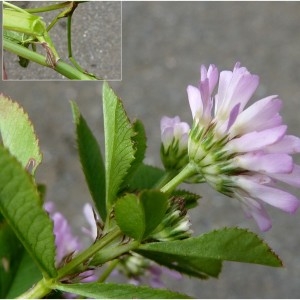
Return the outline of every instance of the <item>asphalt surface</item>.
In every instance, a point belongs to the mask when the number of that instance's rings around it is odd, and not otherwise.
[[[72,47],[73,57],[84,70],[106,80],[121,80],[121,58],[122,54],[121,35],[121,3],[117,1],[94,1],[79,4],[72,15]],[[62,75],[49,68],[45,68],[35,63],[30,63],[27,68],[23,68],[19,65],[17,56],[5,51],[3,57],[5,64],[7,74],[9,80],[65,80],[66,78]],[[72,65],[68,57],[67,30],[67,18],[61,18],[49,32],[49,35],[53,42],[60,58],[62,60]],[[51,5],[58,1],[22,1],[20,2],[11,2],[23,8],[34,8]],[[63,9],[47,12],[37,14],[42,17],[47,26]],[[45,56],[46,53],[40,44],[36,44],[37,52]]]
[[[254,98],[259,99],[272,94],[278,94],[283,101],[282,115],[290,134],[300,135],[300,121],[299,117],[300,105],[300,41],[299,37],[300,21],[300,2],[122,2],[122,81],[110,82],[123,101],[130,118],[139,118],[144,122],[148,138],[147,162],[161,167],[159,156],[160,138],[159,122],[163,115],[173,116],[180,115],[182,119],[191,123],[191,113],[188,106],[186,88],[188,84],[198,84],[200,64],[215,64],[221,69],[231,69],[238,60],[252,72],[259,75],[262,80]],[[44,156],[44,161],[38,171],[38,180],[47,183],[48,188],[47,199],[55,201],[64,212],[72,224],[75,232],[79,234],[84,221],[80,210],[84,203],[91,200],[86,187],[76,153],[73,127],[69,100],[75,100],[103,147],[103,121],[101,99],[102,82],[25,82],[1,82],[0,90],[22,104],[31,117],[40,138],[40,143]],[[218,279],[203,281],[186,277],[182,280],[169,282],[168,287],[198,298],[300,298],[300,236],[299,231],[300,223],[299,212],[292,216],[271,207],[267,207],[273,221],[273,227],[268,233],[260,233],[253,221],[245,219],[241,209],[236,202],[213,191],[205,185],[191,186],[192,191],[200,193],[203,197],[199,205],[191,214],[195,235],[226,226],[238,226],[251,229],[259,234],[274,250],[284,262],[284,268],[271,268],[262,266],[229,262],[224,264],[223,271]],[[97,21],[100,12],[93,9],[90,25]],[[14,68],[8,76],[15,76],[20,72]],[[299,189],[288,189],[300,198]],[[27,77],[35,78],[35,71]],[[85,14],[78,14],[78,18],[84,18]],[[111,65],[117,64],[113,59]],[[92,55],[87,51],[86,56]]]

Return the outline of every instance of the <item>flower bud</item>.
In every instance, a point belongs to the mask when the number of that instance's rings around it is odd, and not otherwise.
[[[188,162],[187,148],[188,136],[190,129],[189,125],[185,122],[181,122],[179,117],[169,118],[165,116],[161,120],[161,137],[162,141],[161,150],[161,158],[164,165],[167,170],[179,170],[183,168]]]

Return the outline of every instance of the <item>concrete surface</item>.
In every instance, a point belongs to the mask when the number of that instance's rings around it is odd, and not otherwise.
[[[122,49],[121,40],[121,2],[117,1],[93,1],[79,4],[72,16],[72,46],[73,56],[82,68],[93,74],[106,80],[121,80],[121,54]],[[66,80],[65,77],[49,68],[45,68],[35,63],[30,63],[27,68],[23,68],[19,65],[17,56],[5,51],[3,56],[8,77],[11,80]],[[68,59],[67,36],[67,18],[63,18],[50,30],[49,34],[54,44],[61,59],[66,62],[72,65]],[[56,2],[50,1],[23,1],[14,3],[23,8],[33,8],[50,5]],[[62,10],[41,13],[37,14],[43,17],[43,21],[48,25],[55,18],[57,14],[62,11]],[[45,55],[45,50],[39,45],[37,45],[37,50],[40,54]]]
[[[231,69],[236,61],[241,61],[250,71],[259,75],[262,81],[255,97],[257,99],[273,94],[279,94],[284,103],[282,113],[284,120],[289,126],[289,133],[300,136],[300,85],[300,41],[299,37],[300,21],[300,2],[123,2],[123,64],[122,81],[110,83],[123,100],[130,118],[140,118],[144,122],[148,137],[147,161],[160,167],[159,156],[160,132],[159,127],[160,118],[164,115],[174,116],[178,114],[186,121],[191,122],[191,114],[187,103],[186,88],[187,84],[196,84],[199,78],[199,65],[213,63],[221,69]],[[38,180],[48,184],[48,199],[54,201],[64,211],[78,234],[83,221],[81,210],[83,203],[90,200],[74,147],[74,133],[69,102],[70,99],[75,99],[103,147],[103,134],[101,96],[102,83],[98,82],[65,82],[2,82],[0,90],[22,104],[31,117],[38,133],[42,150],[44,154],[44,161],[38,172]],[[252,265],[226,262],[219,279],[211,279],[207,281],[186,278],[180,281],[173,281],[167,286],[178,291],[185,292],[197,298],[300,298],[300,236],[299,231],[300,223],[299,212],[292,216],[271,207],[267,208],[273,220],[273,230],[263,234],[259,232],[254,222],[244,219],[242,211],[234,200],[225,198],[203,185],[192,186],[192,190],[202,194],[203,198],[200,206],[192,211],[192,218],[195,234],[226,226],[236,226],[247,227],[261,235],[281,257],[284,263],[284,268],[278,269]],[[289,189],[300,198],[299,189]]]

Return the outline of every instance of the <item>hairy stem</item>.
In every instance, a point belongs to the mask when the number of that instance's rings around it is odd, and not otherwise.
[[[191,163],[189,163],[172,179],[160,189],[163,192],[168,194],[172,192],[174,189],[186,179],[195,174],[195,168],[193,164]]]
[[[4,49],[17,55],[39,64],[46,67],[52,67],[47,64],[45,56],[44,56],[29,49],[25,47],[15,43],[9,40],[4,38],[3,41],[3,47]],[[96,78],[88,75],[79,71],[79,70],[72,66],[61,60],[59,60],[56,64],[53,69],[67,78],[75,80],[96,80]]]

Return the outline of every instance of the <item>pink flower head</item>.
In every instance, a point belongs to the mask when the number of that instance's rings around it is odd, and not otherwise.
[[[188,149],[189,158],[199,173],[217,190],[240,201],[247,216],[254,218],[261,230],[265,231],[271,228],[271,222],[264,208],[263,203],[267,203],[289,213],[294,213],[300,205],[296,197],[276,186],[278,180],[293,186],[300,187],[300,167],[294,163],[291,154],[300,152],[300,138],[286,134],[287,126],[282,123],[282,118],[279,113],[283,102],[276,96],[269,96],[257,101],[250,106],[245,107],[257,89],[259,82],[258,76],[252,74],[244,67],[237,63],[232,71],[222,71],[219,75],[215,66],[211,65],[207,70],[202,65],[200,83],[198,87],[188,86],[187,91],[194,122],[189,136]],[[219,79],[218,87],[215,96],[211,95]]]

